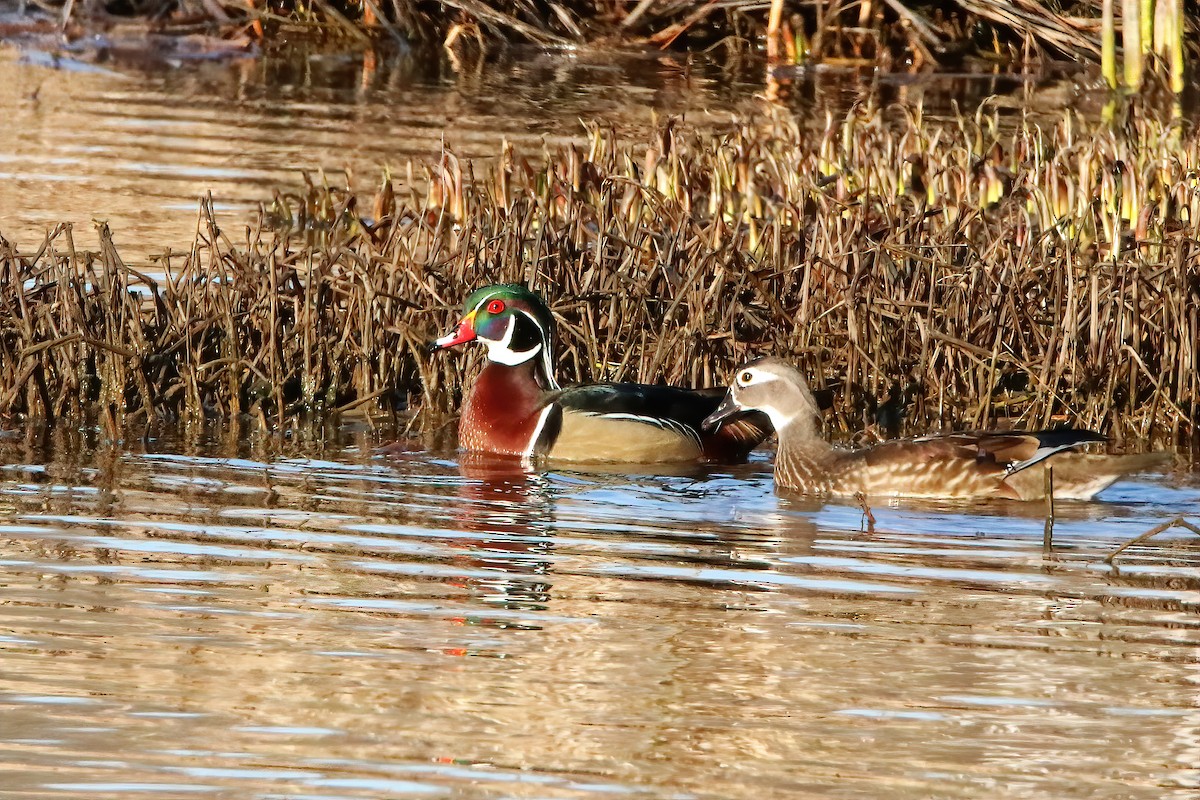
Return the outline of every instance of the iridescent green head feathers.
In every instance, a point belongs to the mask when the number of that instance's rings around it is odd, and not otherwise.
[[[554,320],[549,308],[538,295],[520,284],[497,284],[484,287],[473,292],[464,303],[463,315],[453,331],[433,342],[433,350],[452,347],[478,339],[488,347],[488,360],[510,366],[518,366],[540,355],[544,377],[554,386],[551,367],[551,350],[554,334]]]

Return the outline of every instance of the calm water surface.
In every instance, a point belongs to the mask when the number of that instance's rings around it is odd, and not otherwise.
[[[1017,505],[878,508],[876,534],[863,534],[857,507],[780,500],[772,492],[766,455],[738,469],[675,475],[526,473],[493,463],[463,463],[455,453],[375,454],[376,436],[349,426],[329,435],[279,445],[155,439],[115,448],[61,440],[41,445],[11,437],[0,445],[0,795],[16,798],[119,797],[340,798],[435,796],[482,798],[1044,797],[1195,798],[1200,779],[1200,542],[1178,535],[1130,552],[1116,572],[1101,561],[1114,546],[1166,518],[1200,509],[1200,480],[1191,472],[1144,476],[1115,485],[1096,502],[1061,508],[1054,555],[1042,556],[1040,510]]]

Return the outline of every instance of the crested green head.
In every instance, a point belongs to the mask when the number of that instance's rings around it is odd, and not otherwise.
[[[538,295],[520,284],[497,284],[481,288],[469,295],[464,305],[463,316],[452,331],[431,343],[434,350],[453,347],[476,340],[486,344],[488,359],[492,362],[509,366],[517,366],[538,358],[535,367],[539,384],[545,388],[553,389],[558,387],[553,377],[551,352],[554,333],[554,320],[549,308]]]
[[[554,320],[549,308],[540,297],[521,284],[495,284],[478,289],[466,298],[463,311],[464,319],[473,315],[473,328],[478,338],[488,342],[504,342],[511,332],[512,339],[508,343],[508,347],[515,352],[521,352],[531,349],[538,343],[551,341],[554,334]]]

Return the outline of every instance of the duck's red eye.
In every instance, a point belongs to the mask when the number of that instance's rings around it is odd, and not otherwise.
[[[487,311],[492,314],[497,314],[503,312],[506,306],[504,302],[499,299],[494,299],[487,305]]]

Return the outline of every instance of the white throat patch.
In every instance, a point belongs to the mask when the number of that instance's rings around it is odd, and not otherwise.
[[[544,346],[540,343],[527,351],[515,351],[511,349],[511,342],[516,328],[517,320],[513,315],[509,320],[504,337],[500,340],[492,340],[479,337],[487,346],[489,360],[509,366],[514,366],[524,363],[539,354]],[[536,322],[528,315],[524,314],[532,321]],[[514,313],[524,313],[519,310]]]
[[[777,391],[769,393],[769,399],[757,403],[749,404],[744,403],[735,394],[734,399],[738,406],[743,409],[755,409],[767,415],[771,422],[774,429],[778,431],[789,425],[800,413],[804,413],[805,409],[792,409],[786,412],[773,402],[781,397]],[[754,391],[766,394],[766,388],[768,384],[781,380],[779,376],[771,372],[765,371],[750,367],[738,372],[738,376],[748,372],[751,376],[751,381],[747,384],[738,384],[736,389],[740,392]]]

